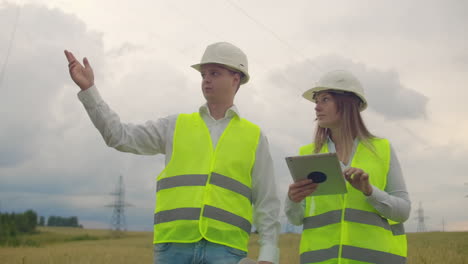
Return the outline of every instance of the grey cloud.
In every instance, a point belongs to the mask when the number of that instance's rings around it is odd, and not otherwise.
[[[468,41],[464,36],[465,26],[468,21],[466,14],[468,2],[456,0],[442,1],[428,1],[418,0],[416,1],[368,2],[360,4],[355,2],[340,3],[340,7],[334,7],[332,13],[330,7],[336,3],[328,3],[324,5],[318,5],[314,2],[310,3],[319,15],[309,20],[309,28],[318,32],[322,38],[329,40],[337,37],[364,43],[368,41],[385,40],[391,41],[395,38],[404,37],[406,41],[431,42],[450,44],[449,40],[455,36],[461,41]]]
[[[132,43],[128,42],[126,42],[117,48],[110,50],[110,51],[106,53],[111,56],[115,56],[117,57],[121,56],[140,50],[144,49],[144,47],[140,45],[136,45]]]
[[[1,166],[12,166],[20,164],[26,161],[43,149],[47,147],[48,140],[54,140],[47,135],[53,133],[50,128],[59,124],[57,118],[62,115],[59,110],[65,110],[73,98],[65,98],[61,97],[69,85],[73,85],[68,75],[67,63],[63,53],[64,49],[77,47],[92,54],[102,54],[102,44],[99,34],[87,31],[86,26],[74,17],[55,9],[53,10],[34,5],[25,5],[21,9],[16,32],[8,63],[5,69],[3,81],[0,88],[2,90],[0,119],[5,127],[0,133],[0,145],[8,147],[0,149]],[[5,32],[10,32],[13,22],[9,14],[16,13],[17,9],[16,5],[5,5],[0,11],[0,31]],[[0,34],[0,50],[5,51],[10,39],[10,34]],[[58,104],[63,109],[56,109]],[[94,63],[100,65],[99,61]]]
[[[99,69],[102,62],[103,47],[100,34],[88,31],[84,23],[76,18],[57,9],[50,9],[36,5],[23,5],[21,10],[10,56],[0,88],[2,95],[0,99],[0,119],[3,125],[0,134],[0,182],[2,207],[13,210],[34,209],[39,211],[54,208],[57,212],[64,208],[70,208],[63,197],[74,193],[85,194],[103,192],[102,187],[94,183],[102,181],[98,178],[110,173],[105,168],[111,164],[112,155],[107,156],[105,151],[94,151],[99,135],[91,136],[87,133],[93,125],[84,126],[82,120],[86,117],[76,98],[77,88],[70,79],[63,50],[70,49],[80,59],[80,53],[86,54],[93,58],[93,66]],[[0,32],[11,32],[13,22],[11,14],[15,14],[19,7],[12,4],[7,4],[0,7]],[[0,52],[4,57],[11,34],[0,34]],[[11,192],[14,197],[8,197],[6,192]],[[105,192],[111,192],[110,186]],[[95,71],[98,78],[100,71]],[[94,155],[86,155],[89,151]]]
[[[199,80],[193,83],[193,79],[200,79],[200,75],[196,70],[192,69],[187,65],[180,65],[174,66],[166,61],[155,59],[148,59],[145,50],[135,50],[134,52],[120,57],[108,58],[111,65],[119,65],[130,66],[124,70],[116,68],[120,77],[118,82],[107,83],[102,86],[99,82],[98,87],[102,95],[107,102],[121,117],[124,122],[138,123],[142,123],[148,120],[153,120],[177,113],[190,112],[196,111],[204,101]],[[188,78],[186,71],[188,73],[192,78]]]
[[[0,201],[10,209],[18,210],[35,209],[42,215],[61,214],[80,214],[89,221],[103,221],[111,215],[98,200],[92,209],[81,208],[75,204],[72,197],[106,196],[114,189],[117,176],[122,173],[126,179],[128,202],[135,204],[136,218],[132,220],[136,227],[152,227],[152,208],[154,204],[154,192],[155,178],[163,167],[163,156],[144,157],[121,153],[107,147],[89,119],[76,97],[78,89],[70,79],[63,50],[68,48],[80,60],[85,55],[89,58],[95,73],[95,80],[102,95],[123,118],[132,122],[160,117],[180,111],[194,111],[203,101],[198,83],[190,83],[183,73],[173,69],[169,64],[159,61],[151,61],[139,58],[146,58],[136,46],[126,45],[115,51],[115,55],[107,58],[111,62],[130,62],[131,72],[119,71],[119,81],[109,80],[109,70],[120,69],[110,67],[102,61],[106,54],[103,49],[101,34],[88,31],[85,24],[75,17],[58,10],[32,5],[26,5],[22,7],[14,44],[1,88],[0,109],[0,119],[5,128],[0,131],[0,166]],[[0,9],[0,31],[11,25],[10,19],[5,19],[7,14],[17,10],[15,5],[8,5]],[[6,45],[9,37],[3,33],[0,37],[0,51]],[[20,198],[12,200],[5,196],[7,191]],[[145,219],[142,210],[147,212]],[[88,213],[94,210],[100,213]],[[201,100],[194,100],[197,95]],[[173,88],[167,89],[171,84]]]
[[[322,74],[326,72],[338,69],[344,69],[353,73],[363,84],[368,102],[370,108],[384,116],[385,118],[393,120],[415,119],[426,118],[427,97],[414,89],[410,89],[400,82],[398,73],[393,71],[383,71],[369,67],[361,63],[358,63],[340,56],[331,55],[319,57],[282,68],[278,68],[270,72],[270,80],[273,85],[282,89],[287,89],[299,95],[303,92],[312,87]]]
[[[362,72],[362,81],[367,93],[369,100],[369,105],[376,111],[380,113],[389,119],[418,119],[426,117],[428,98],[424,95],[415,90],[408,88],[401,84],[397,73],[393,72],[380,72],[376,70],[371,70]]]
[[[64,48],[72,51],[79,60],[85,55],[89,58],[95,73],[95,78],[104,97],[109,91],[114,102],[124,102],[115,107],[127,110],[123,114],[133,122],[133,113],[142,112],[152,117],[158,109],[165,113],[166,109],[158,105],[158,96],[176,99],[183,94],[185,99],[189,94],[184,76],[163,63],[146,62],[140,66],[134,66],[134,74],[122,73],[122,80],[112,87],[106,86],[107,68],[103,60],[105,54],[100,33],[90,32],[82,21],[59,10],[33,5],[25,5],[21,9],[18,26],[4,78],[0,88],[2,95],[0,99],[0,118],[2,125],[0,132],[0,184],[0,200],[2,209],[20,211],[34,208],[40,215],[78,215],[80,220],[92,222],[107,222],[110,218],[112,210],[103,206],[113,200],[110,194],[114,189],[118,175],[123,174],[126,179],[127,200],[136,206],[128,211],[133,213],[126,222],[134,228],[151,230],[152,224],[152,209],[154,202],[154,192],[155,178],[163,167],[163,157],[144,157],[121,153],[106,146],[98,132],[93,126],[75,95],[79,90],[69,77],[67,62],[63,53]],[[0,31],[11,31],[11,13],[18,9],[13,5],[4,5],[0,10]],[[125,45],[115,54],[125,57],[140,51],[137,46]],[[5,51],[9,38],[8,34],[0,34],[0,51]],[[176,79],[177,87],[169,90],[157,88],[167,86]],[[117,97],[112,97],[116,88],[126,91]],[[90,203],[82,206],[76,202],[84,199]],[[101,198],[95,201],[89,201],[89,196]],[[173,104],[170,109],[179,108],[178,104]],[[138,92],[143,98],[132,97]],[[122,59],[112,56],[109,61]],[[160,74],[156,81],[151,77]],[[144,106],[148,108],[131,109]]]

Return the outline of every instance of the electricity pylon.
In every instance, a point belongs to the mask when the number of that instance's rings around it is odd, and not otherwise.
[[[425,220],[427,217],[424,216],[424,211],[422,206],[422,202],[419,202],[419,207],[416,212],[417,212],[417,222],[418,220],[417,232],[424,232],[426,231]]]
[[[110,204],[106,205],[106,207],[112,207],[113,211],[111,223],[111,229],[114,236],[120,236],[126,229],[125,211],[125,207],[134,206],[125,202],[125,191],[122,174],[120,175],[118,183],[115,192],[112,192],[111,195],[115,196],[114,202]]]

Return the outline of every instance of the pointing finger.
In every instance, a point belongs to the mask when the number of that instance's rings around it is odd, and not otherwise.
[[[76,59],[72,53],[70,51],[66,50],[64,51],[66,56],[66,57],[69,63],[70,62],[75,61]]]

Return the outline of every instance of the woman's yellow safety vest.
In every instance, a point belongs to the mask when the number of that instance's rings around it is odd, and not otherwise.
[[[260,136],[260,128],[254,124],[237,116],[233,117],[220,138],[215,149],[213,149],[209,130],[198,112],[191,114],[180,114],[177,119],[174,133],[172,157],[165,169],[161,172],[157,179],[157,188],[154,221],[154,243],[164,243],[168,242],[187,243],[196,242],[203,238],[211,242],[247,251],[252,222],[252,189],[251,173],[255,160],[257,147]]]
[[[310,196],[306,198],[306,205],[303,223],[303,230],[300,247],[300,263],[341,264],[375,263],[382,264],[401,264],[406,263],[407,249],[407,243],[403,223],[397,223],[383,217],[367,202],[364,194],[347,183],[347,193],[343,195]],[[350,167],[360,168],[369,174],[370,183],[381,190],[385,189],[387,182],[387,175],[390,163],[390,146],[388,140],[375,138],[370,141],[376,150],[372,151],[359,142]],[[309,144],[300,149],[300,155],[313,154],[314,144]],[[320,153],[328,152],[328,147],[325,143]]]

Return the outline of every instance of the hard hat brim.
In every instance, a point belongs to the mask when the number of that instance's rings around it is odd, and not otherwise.
[[[308,90],[302,94],[303,97],[308,100],[315,103],[316,102],[314,99],[314,94],[319,92],[328,90],[333,91],[338,91],[349,92],[351,91],[342,89],[329,87],[320,86],[316,86]],[[359,99],[360,97],[361,103],[359,109],[361,112],[367,108],[367,102],[363,95],[353,92],[350,93],[352,93],[358,97]]]
[[[201,66],[207,64],[218,64],[224,67],[233,71],[240,72],[242,72],[244,75],[240,82],[241,85],[247,83],[250,79],[250,77],[248,73],[243,70],[235,68],[231,66],[229,66],[223,63],[215,62],[203,62],[205,63],[201,63],[192,65],[190,66],[195,69],[200,72],[201,72]]]

